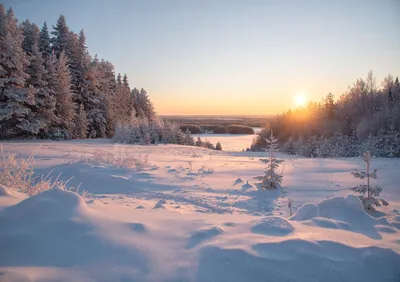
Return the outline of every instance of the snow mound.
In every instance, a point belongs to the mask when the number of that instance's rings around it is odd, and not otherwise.
[[[351,227],[347,223],[340,221],[333,220],[325,218],[313,218],[303,223],[310,226],[315,226],[323,228],[334,229],[351,230]]]
[[[41,193],[29,198],[28,198],[17,204],[9,207],[5,209],[2,215],[4,218],[8,218],[30,223],[37,222],[56,221],[65,220],[78,215],[84,213],[87,208],[85,200],[76,193],[58,188],[54,188]]]
[[[362,204],[360,200],[357,196],[349,195],[345,197],[335,197],[327,199],[322,201],[318,204],[319,210],[319,216],[330,219],[338,220],[350,223],[356,222],[359,223],[363,222],[366,223],[375,221],[375,219],[370,216],[366,213]]]
[[[400,255],[389,249],[374,247],[355,248],[340,243],[329,241],[320,241],[316,242],[296,239],[273,242],[254,244],[251,251],[241,248],[223,248],[219,246],[204,246],[200,252],[199,264],[196,281],[217,281],[221,282],[242,281],[262,282],[267,281],[316,281],[335,282],[340,281],[344,282],[365,281],[397,281],[400,276]]]
[[[134,245],[122,245],[115,239],[122,227],[120,223],[97,218],[86,204],[83,198],[75,193],[55,188],[26,199],[16,205],[7,207],[0,215],[0,266],[25,267],[37,266],[48,267],[67,267],[87,265],[104,261],[116,265],[132,265],[140,272],[148,272],[148,263],[145,255]]]
[[[204,242],[214,237],[223,233],[222,229],[216,226],[210,228],[198,230],[192,233],[188,242],[186,246],[186,249],[191,249]]]
[[[251,231],[253,233],[266,235],[273,236],[284,236],[289,234],[293,232],[294,230],[293,226],[285,219],[280,217],[270,216],[271,217],[266,217],[260,220],[256,221],[256,223],[252,226]]]
[[[290,218],[292,220],[297,220],[299,221],[311,219],[319,216],[319,207],[316,205],[307,203],[307,204],[302,205],[297,211],[295,215]]]
[[[32,280],[22,274],[11,271],[4,271],[0,272],[0,281],[3,282],[32,282]]]
[[[12,196],[12,194],[10,192],[5,186],[1,185],[0,186],[0,197]]]
[[[293,220],[306,220],[315,218],[320,217],[350,223],[359,222],[368,223],[375,222],[375,219],[366,213],[362,204],[360,200],[357,196],[349,195],[345,197],[334,197],[326,199],[322,201],[316,205],[312,204],[306,204],[300,207],[295,214],[289,219]]]

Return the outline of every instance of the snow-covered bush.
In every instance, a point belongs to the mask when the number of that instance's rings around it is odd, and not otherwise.
[[[222,151],[222,146],[220,142],[218,141],[216,144],[215,149],[221,151]]]
[[[58,187],[65,190],[70,190],[79,193],[79,187],[76,189],[72,187],[67,187],[69,180],[65,181],[60,181],[59,176],[54,179],[50,174],[45,176],[37,177],[34,176],[34,160],[37,150],[34,151],[26,158],[19,157],[17,153],[5,155],[1,146],[0,175],[0,184],[9,189],[12,190],[32,196],[53,188]],[[84,190],[83,194],[87,194]]]
[[[265,159],[261,159],[259,160],[267,165],[263,175],[255,177],[259,182],[261,189],[272,189],[280,187],[280,186],[284,177],[276,173],[276,170],[283,161],[276,158],[277,145],[277,141],[271,130],[270,136],[265,140],[268,146],[269,157]]]
[[[374,209],[373,206],[387,206],[388,202],[383,199],[376,198],[381,194],[382,188],[378,186],[371,186],[370,181],[372,179],[377,179],[377,169],[374,169],[371,173],[370,168],[371,154],[368,150],[363,156],[363,160],[366,164],[366,171],[356,172],[352,172],[353,176],[359,179],[367,179],[367,184],[361,184],[355,187],[348,188],[357,193],[362,193],[359,197],[363,204],[365,208],[369,210]]]
[[[201,147],[213,150],[216,148],[214,146],[210,141],[206,140],[203,142],[202,142],[201,146],[199,147]]]
[[[97,151],[90,152],[86,154],[81,156],[79,162],[94,165],[98,165],[111,167],[115,167],[127,169],[134,169],[140,171],[157,167],[149,162],[149,156],[140,154],[132,156],[132,155],[121,154],[120,156],[107,152],[96,150]]]
[[[194,142],[194,146],[205,148],[209,149],[214,150],[216,149],[213,144],[209,141],[207,140],[203,141],[200,137],[197,137],[196,141]],[[221,144],[221,148],[222,150],[222,146]]]
[[[184,134],[183,144],[185,145],[192,146],[193,146],[195,142],[194,143],[194,139],[191,134],[191,133],[187,128]]]
[[[183,133],[177,124],[163,121],[162,120],[154,119],[150,121],[145,118],[141,119],[133,119],[130,123],[120,124],[116,126],[114,140],[118,142],[130,144],[160,144],[158,143],[169,144],[193,145],[193,140],[191,137],[190,132]]]

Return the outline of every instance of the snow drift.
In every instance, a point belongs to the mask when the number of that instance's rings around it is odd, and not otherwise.
[[[6,208],[0,215],[0,247],[1,251],[0,260],[0,266],[28,266],[57,267],[74,266],[104,262],[122,265],[128,265],[141,271],[147,271],[145,256],[141,255],[140,251],[131,246],[121,246],[104,236],[104,232],[99,232],[103,227],[96,225],[96,221],[92,218],[84,200],[75,193],[56,188],[44,192],[23,201],[16,205]]]

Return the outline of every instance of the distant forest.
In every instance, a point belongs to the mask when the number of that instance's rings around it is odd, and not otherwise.
[[[265,138],[269,136],[271,129],[278,139],[283,152],[294,154],[299,154],[310,157],[345,157],[358,156],[363,152],[370,151],[373,156],[394,157],[400,157],[400,89],[399,78],[389,75],[383,79],[382,83],[378,86],[371,70],[365,79],[360,78],[344,93],[335,101],[333,93],[329,93],[325,98],[324,102],[316,103],[311,103],[306,107],[300,107],[278,115],[271,121],[270,126],[263,130],[255,139],[250,149],[259,150],[265,147]]]

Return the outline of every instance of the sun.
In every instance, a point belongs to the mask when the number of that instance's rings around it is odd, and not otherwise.
[[[306,104],[306,99],[304,94],[302,93],[298,94],[294,99],[294,103],[295,101],[296,106],[301,107],[305,106]]]

